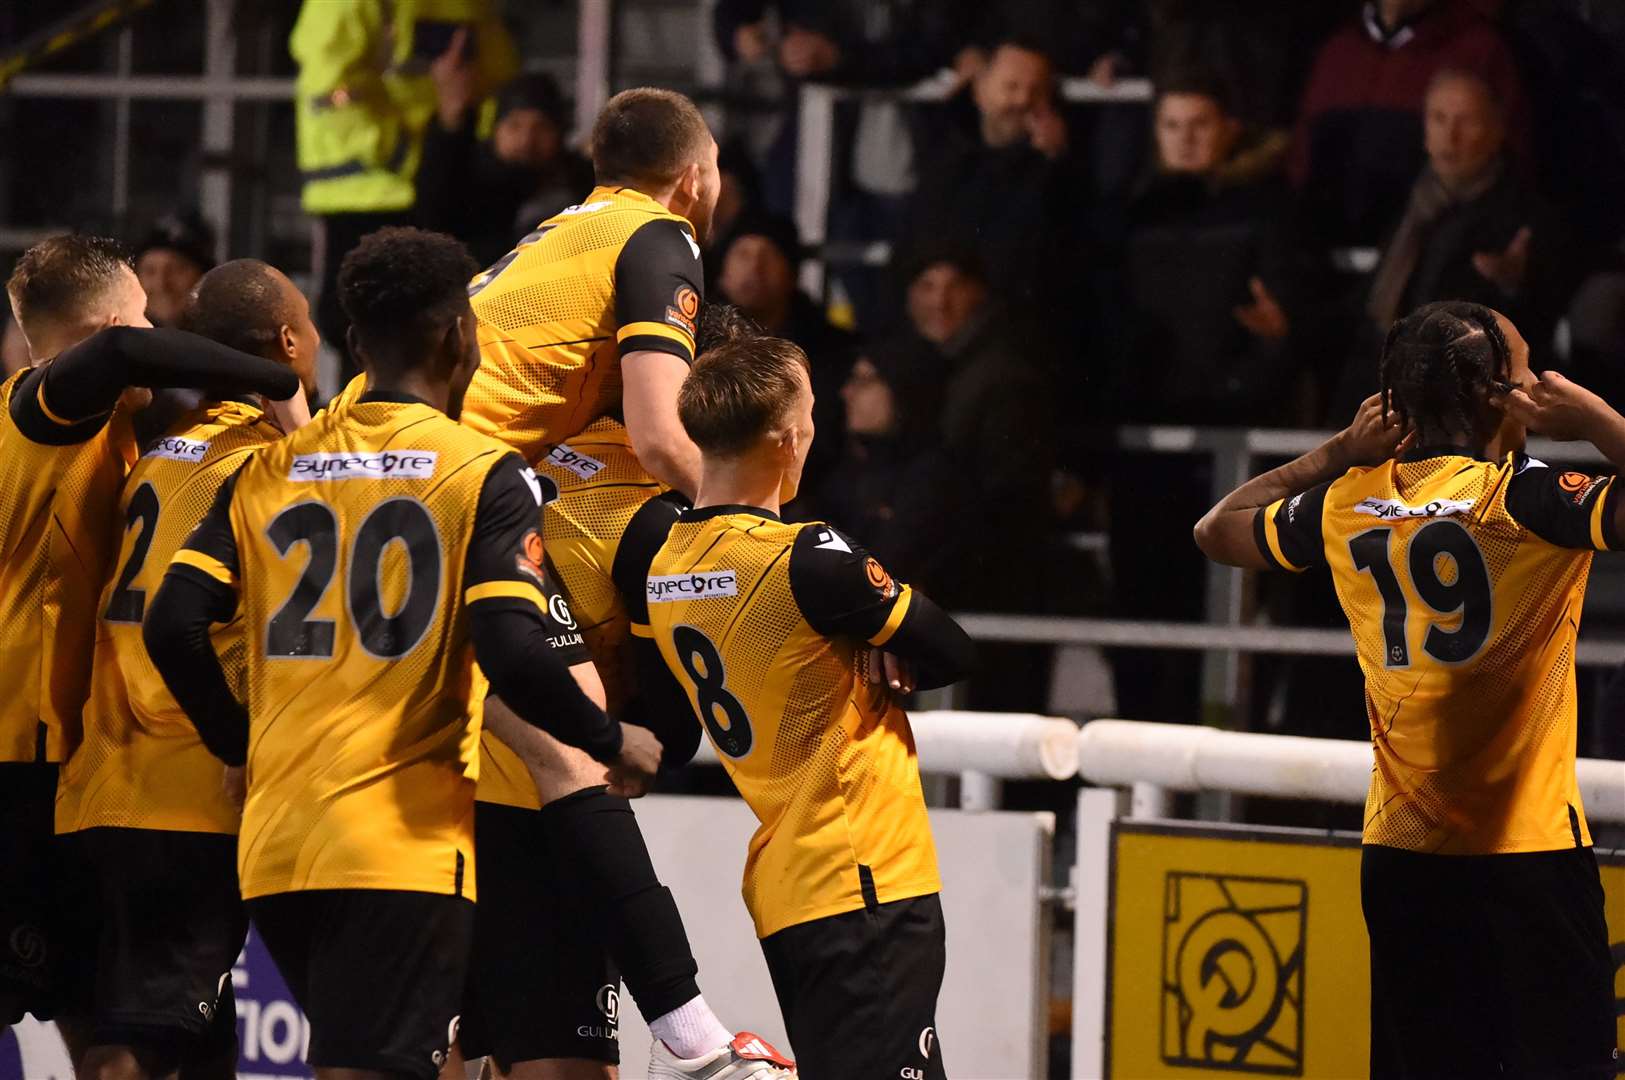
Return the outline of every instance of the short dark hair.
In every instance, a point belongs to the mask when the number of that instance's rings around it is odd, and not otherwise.
[[[675,183],[689,165],[698,159],[711,136],[703,115],[689,98],[674,91],[645,87],[625,90],[613,96],[598,115],[590,137],[590,154],[598,183],[642,184],[661,187]]]
[[[723,457],[737,456],[751,447],[781,421],[800,392],[801,382],[795,372],[810,373],[810,365],[804,350],[790,341],[761,335],[724,343],[699,356],[678,392],[678,414],[685,431],[703,453]]]
[[[45,238],[27,249],[17,262],[7,283],[7,291],[25,332],[32,322],[71,322],[83,317],[89,305],[99,299],[133,269],[127,250],[116,240],[100,236],[71,233]]]
[[[338,277],[339,301],[362,345],[375,361],[416,343],[462,314],[468,308],[467,284],[479,269],[463,244],[449,235],[408,227],[387,227],[369,234],[343,258]]]
[[[1186,68],[1172,73],[1159,82],[1155,89],[1155,102],[1158,107],[1168,96],[1177,95],[1203,97],[1213,102],[1223,116],[1232,116],[1234,112],[1234,93],[1228,82],[1214,72],[1200,68]]]
[[[298,316],[275,279],[277,271],[268,264],[256,259],[239,259],[226,262],[206,273],[200,280],[179,320],[179,328],[242,351],[271,358],[280,358],[279,337],[281,326],[292,326]]]
[[[695,337],[695,355],[699,356],[724,344],[753,337],[766,336],[762,327],[735,305],[708,301],[702,308]]]
[[[1425,305],[1396,322],[1385,337],[1379,367],[1384,412],[1393,412],[1404,426],[1414,427],[1419,445],[1455,434],[1475,434],[1484,402],[1510,373],[1511,349],[1493,311],[1483,305],[1459,301],[1445,301]]]

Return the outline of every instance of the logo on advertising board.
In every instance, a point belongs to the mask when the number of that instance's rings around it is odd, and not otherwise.
[[[1308,887],[1306,881],[1169,871],[1166,876],[1162,960],[1163,990],[1161,1057],[1169,1065],[1263,1074],[1299,1076],[1303,1075],[1305,950]]]

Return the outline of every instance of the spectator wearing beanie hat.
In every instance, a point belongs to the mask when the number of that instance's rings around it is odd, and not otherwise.
[[[215,239],[213,231],[194,211],[166,215],[157,221],[135,249],[134,267],[148,298],[147,317],[156,326],[174,326],[187,303],[190,294],[204,274],[214,267],[213,250]]]
[[[555,81],[545,74],[522,75],[509,84],[497,95],[497,118],[488,141],[477,138],[474,90],[469,64],[446,62],[434,66],[440,109],[428,129],[417,184],[417,215],[422,227],[447,232],[464,241],[479,262],[486,266],[502,257],[528,231],[585,195],[595,183],[591,163],[566,145],[568,106]]]
[[[759,324],[767,334],[793,341],[807,353],[812,367],[811,380],[815,398],[814,421],[820,437],[815,440],[805,471],[803,490],[814,491],[838,457],[845,427],[840,392],[852,364],[857,338],[831,324],[815,301],[797,287],[797,273],[803,252],[794,225],[784,217],[746,210],[738,217],[729,235],[719,244],[720,266],[716,283],[719,298],[737,306]]]

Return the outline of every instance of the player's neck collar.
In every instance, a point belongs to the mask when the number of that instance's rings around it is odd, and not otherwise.
[[[764,508],[741,504],[719,504],[684,511],[679,518],[684,522],[695,522],[708,520],[717,517],[738,514],[750,515],[777,521],[781,520],[778,514]]]
[[[1481,448],[1442,444],[1430,444],[1410,448],[1398,460],[1406,463],[1441,457],[1460,457],[1483,461],[1490,461]]]

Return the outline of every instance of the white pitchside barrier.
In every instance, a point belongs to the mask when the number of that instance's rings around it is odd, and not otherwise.
[[[960,778],[961,806],[930,811],[943,874],[949,961],[938,1017],[949,1074],[988,1080],[1046,1076],[1053,902],[1070,902],[1076,910],[1073,968],[1073,1078],[1148,1077],[1217,1068],[1239,1075],[1355,1076],[1365,1069],[1364,931],[1359,918],[1357,838],[1346,833],[1167,821],[1172,792],[1216,792],[1357,804],[1364,801],[1373,755],[1367,743],[1223,731],[1206,727],[1100,720],[1087,724],[1037,715],[925,711],[910,716],[923,773]],[[655,862],[684,912],[707,996],[723,1015],[777,1041],[784,1033],[739,889],[745,846],[756,822],[738,799],[655,795],[636,804]],[[266,1077],[306,1076],[297,1059],[302,1023],[290,1001],[263,999],[252,950],[237,982],[239,1023],[257,1025],[239,1072]],[[1005,780],[1069,780],[1077,775],[1097,786],[1079,791],[1077,856],[1065,891],[1052,888],[1052,815],[995,811],[998,785]],[[1578,771],[1587,814],[1593,823],[1625,823],[1625,763],[1582,759]],[[66,1075],[59,1042],[48,1025],[23,1026],[20,1062],[0,1043],[0,1078]],[[642,1075],[648,1036],[629,996],[619,1007],[625,1076]],[[1625,864],[1600,852],[1608,892],[1625,892]],[[1261,927],[1292,940],[1264,945]],[[1249,890],[1258,895],[1256,912],[1244,909]],[[1287,996],[1261,1004],[1254,998],[1265,993]],[[716,760],[707,741],[700,759]]]

